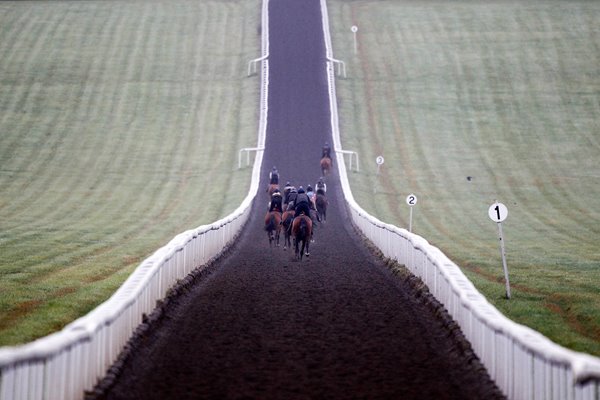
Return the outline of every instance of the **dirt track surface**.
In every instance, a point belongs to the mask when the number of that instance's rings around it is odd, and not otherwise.
[[[124,358],[89,398],[104,399],[270,399],[334,399],[357,398],[432,399],[493,399],[502,397],[470,350],[456,327],[426,293],[417,289],[416,279],[393,275],[386,265],[369,251],[348,221],[336,174],[327,178],[330,206],[327,224],[316,229],[309,261],[294,261],[291,252],[269,246],[262,224],[268,196],[261,190],[255,202],[253,216],[236,243],[221,259],[185,281],[160,311],[139,329]],[[318,0],[272,0],[270,5],[271,37],[269,118],[263,176],[276,164],[284,182],[288,180],[297,185],[314,184],[320,174],[318,165],[321,145],[330,137],[324,49]]]

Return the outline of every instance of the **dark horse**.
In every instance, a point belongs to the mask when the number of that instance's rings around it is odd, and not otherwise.
[[[284,233],[284,245],[283,249],[286,250],[287,246],[291,248],[291,235],[292,221],[294,217],[295,212],[294,210],[290,210],[284,212],[282,216],[282,225]]]
[[[309,216],[304,215],[306,214],[302,214],[294,218],[292,225],[292,235],[294,236],[295,252],[296,259],[302,260],[303,255],[309,256],[309,246],[312,234],[312,222]]]
[[[331,169],[332,165],[332,159],[326,156],[322,158],[320,162],[320,166],[322,171],[322,175],[324,176],[328,175]]]
[[[328,204],[328,201],[325,195],[319,192],[316,196],[316,207],[318,218],[323,224],[326,220],[326,216]]]
[[[279,246],[279,241],[281,225],[281,212],[274,210],[267,213],[265,217],[265,228],[268,236],[270,245],[271,247],[274,241],[276,246]]]

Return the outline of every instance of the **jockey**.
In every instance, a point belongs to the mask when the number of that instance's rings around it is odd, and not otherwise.
[[[331,149],[328,142],[325,142],[325,144],[322,149],[322,157],[326,157],[331,158]]]
[[[308,194],[309,199],[311,202],[311,209],[315,209],[316,211],[315,201],[316,199],[316,195],[313,189],[310,185],[308,185],[306,191],[307,196]]]
[[[287,210],[293,210],[294,208],[295,202],[298,195],[298,193],[295,187],[292,187],[287,197],[287,203],[288,205]]]
[[[284,187],[283,192],[283,203],[287,205],[288,201],[289,194],[292,188],[292,186],[289,181],[287,181]]]
[[[282,212],[283,209],[282,204],[282,196],[279,190],[275,190],[271,197],[271,200],[269,204],[269,212],[273,211],[277,211]]]
[[[298,190],[297,199],[296,197],[294,209],[295,211],[294,217],[297,217],[303,213],[310,218],[310,204],[311,202],[303,187],[301,185]]]
[[[276,167],[274,165],[269,175],[269,183],[272,184],[278,184],[279,182],[279,174]]]
[[[323,177],[321,177],[316,184],[316,194],[320,194],[325,195],[326,191],[326,185],[324,182]]]

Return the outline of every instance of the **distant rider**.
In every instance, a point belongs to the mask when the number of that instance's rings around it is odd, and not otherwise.
[[[325,195],[326,191],[326,185],[322,176],[318,181],[315,186],[316,188],[316,194],[318,194]]]
[[[295,212],[294,216],[297,217],[303,213],[310,218],[310,200],[303,187],[301,185],[298,190],[297,196],[295,200],[295,204],[294,208]]]
[[[330,146],[328,142],[325,142],[325,143],[322,149],[322,158],[325,157],[331,158],[331,150]]]
[[[284,205],[287,205],[288,203],[288,199],[292,186],[289,181],[287,181],[284,187],[283,194],[283,201]]]
[[[282,212],[283,208],[282,203],[282,196],[279,190],[275,190],[271,197],[271,200],[269,204],[269,212],[273,211],[277,211]]]
[[[274,165],[269,175],[269,183],[272,184],[278,185],[279,183],[279,174],[277,169]]]
[[[287,198],[287,203],[288,205],[287,210],[294,210],[296,199],[298,195],[298,193],[295,187],[290,188],[290,192]]]
[[[315,204],[316,199],[316,195],[313,189],[309,184],[306,189],[306,193],[308,196],[311,203],[311,209],[315,209],[316,211],[316,202]]]

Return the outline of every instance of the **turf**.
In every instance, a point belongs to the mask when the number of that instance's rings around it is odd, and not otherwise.
[[[246,78],[247,61],[260,56],[260,8],[255,1],[168,1],[0,2],[0,346],[26,342],[61,328],[108,298],[141,261],[181,232],[216,220],[234,211],[248,192],[251,168],[236,169],[239,148],[256,146],[259,83],[256,77]]]
[[[530,326],[569,348],[600,355],[600,162],[600,18],[600,3],[583,1],[488,2],[386,1],[352,1],[329,0],[334,56],[345,61],[349,78],[337,80],[343,148],[359,152],[362,171],[349,174],[354,197],[364,208],[386,222],[408,227],[409,210],[404,199],[412,192],[419,198],[413,214],[413,229],[456,261],[484,295],[510,318]],[[506,300],[496,224],[487,217],[487,209],[496,199],[508,206],[509,215],[503,226],[513,299]],[[386,159],[378,175],[375,160],[381,154]],[[351,29],[352,25],[358,26],[356,55]]]

